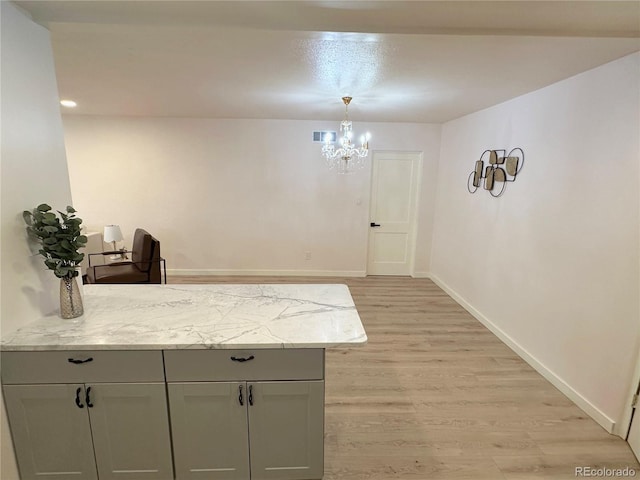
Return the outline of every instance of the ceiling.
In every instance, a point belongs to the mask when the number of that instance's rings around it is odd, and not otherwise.
[[[640,1],[344,1],[46,1],[14,1],[51,31],[60,97],[78,101],[74,114],[158,116],[223,118],[258,118],[335,120],[342,117],[342,95],[354,96],[350,111],[353,120],[401,122],[444,122],[537,89],[628,54],[640,50]]]

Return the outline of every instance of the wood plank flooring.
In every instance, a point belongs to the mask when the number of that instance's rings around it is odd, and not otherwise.
[[[326,350],[325,480],[456,479],[492,480],[575,479],[575,467],[612,468],[632,467],[640,478],[640,467],[626,442],[609,434],[527,364],[430,280],[399,277],[336,278],[322,277],[177,277],[169,277],[169,283],[346,283],[349,287],[370,340],[365,347]]]

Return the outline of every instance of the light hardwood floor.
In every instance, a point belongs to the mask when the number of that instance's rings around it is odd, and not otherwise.
[[[609,434],[527,364],[430,280],[398,277],[337,278],[321,277],[169,277],[169,283],[346,283],[350,289],[369,339],[365,347],[326,350],[325,480],[448,479],[498,480],[503,479],[575,479],[575,468],[581,466],[617,468],[632,467],[640,479],[640,467],[626,442]]]

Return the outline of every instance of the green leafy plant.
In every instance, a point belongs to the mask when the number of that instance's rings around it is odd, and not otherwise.
[[[72,278],[78,275],[76,268],[84,258],[84,253],[79,253],[79,249],[85,246],[87,242],[87,237],[81,234],[80,226],[83,220],[74,215],[77,211],[70,206],[66,206],[66,213],[58,211],[59,216],[52,212],[52,207],[46,204],[42,204],[31,211],[26,210],[22,213],[27,226],[27,230],[30,236],[43,246],[38,253],[45,258],[44,263],[59,278]]]

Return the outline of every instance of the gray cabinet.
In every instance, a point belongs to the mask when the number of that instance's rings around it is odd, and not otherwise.
[[[249,418],[248,422],[251,458],[251,480],[321,479],[323,475],[324,397],[324,381],[294,381],[292,382],[257,382],[249,384],[252,401],[248,405]]]
[[[172,479],[173,473],[166,395],[161,352],[83,352],[74,354],[67,352],[18,352],[2,354],[4,392],[11,431],[22,480],[38,479],[163,480]],[[30,384],[48,378],[57,383]],[[132,383],[106,382],[121,378]]]
[[[324,393],[324,349],[258,350],[216,350],[32,352],[2,352],[2,380],[9,421],[22,480],[169,480],[175,477],[180,480],[317,480],[323,477]]]
[[[205,383],[169,383],[168,387],[174,450],[176,478],[196,480],[228,480],[249,478],[249,449],[247,433],[246,387],[243,382],[223,382]]]
[[[80,388],[78,396],[84,406],[85,391],[83,385],[4,385],[4,397],[22,480],[34,479],[51,480],[67,479],[88,480],[97,479],[88,413],[86,408],[79,409],[75,404],[76,392]]]
[[[165,352],[165,365],[167,378],[176,475],[177,480],[258,480],[321,479],[323,475],[324,393],[324,354],[323,350],[295,351],[231,351]]]
[[[91,385],[90,399],[93,407],[88,408],[99,480],[118,480],[122,479],[141,480],[164,480],[171,479],[173,475],[169,427],[165,386],[164,382],[151,384],[95,384]]]

